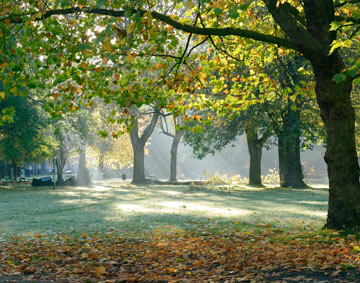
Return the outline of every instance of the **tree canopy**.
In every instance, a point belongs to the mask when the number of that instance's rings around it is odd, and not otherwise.
[[[0,16],[0,27],[1,33],[0,52],[1,80],[5,87],[0,96],[26,94],[30,91],[45,89],[49,91],[47,108],[54,116],[83,107],[91,107],[94,97],[103,98],[105,102],[116,101],[126,113],[131,105],[156,104],[162,107],[173,105],[168,103],[169,96],[177,101],[191,100],[195,90],[202,88],[210,73],[198,62],[213,61],[212,70],[220,68],[222,63],[232,66],[229,61],[222,61],[224,57],[236,60],[261,57],[260,48],[266,54],[279,53],[293,50],[311,62],[316,85],[315,89],[316,97],[327,132],[327,149],[325,159],[328,165],[330,188],[329,211],[327,226],[333,228],[353,227],[359,225],[360,213],[359,205],[360,201],[359,168],[355,147],[354,114],[350,98],[353,83],[357,82],[360,64],[355,56],[345,56],[342,50],[348,48],[359,49],[359,30],[360,18],[358,1],[305,0],[301,1],[273,0],[235,2],[230,0],[208,1],[135,1],[80,1],[3,1]],[[189,107],[209,107],[207,95],[200,95]],[[214,56],[214,51],[204,52],[204,44],[210,44],[220,56]],[[219,86],[220,91],[227,88],[224,80]],[[224,103],[231,110],[235,109],[234,104]],[[226,99],[234,101],[230,92]],[[186,108],[176,110],[186,112]]]

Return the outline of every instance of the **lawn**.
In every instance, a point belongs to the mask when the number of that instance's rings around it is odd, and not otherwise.
[[[112,228],[125,230],[129,232],[168,229],[192,229],[195,223],[207,225],[211,228],[218,226],[255,226],[259,224],[271,224],[277,227],[290,228],[300,225],[318,228],[325,224],[328,194],[327,188],[305,189],[298,190],[237,187],[233,190],[216,187],[155,185],[135,186],[119,181],[113,181],[95,182],[91,188],[79,187],[60,187],[53,191],[51,187],[15,187],[11,189],[0,189],[0,222],[2,226],[0,230],[0,237],[7,238],[16,235],[30,236],[36,234],[42,233],[106,231]]]
[[[328,188],[295,189],[257,188],[242,186],[214,186],[157,185],[135,186],[119,181],[94,182],[93,187],[64,187],[53,190],[49,187],[40,188],[26,187],[0,188],[0,282],[25,282],[29,280],[40,282],[122,282],[303,282],[359,282],[360,244],[357,231],[347,235],[337,231],[321,230],[326,219]]]

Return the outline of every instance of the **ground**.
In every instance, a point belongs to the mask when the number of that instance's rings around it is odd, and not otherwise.
[[[95,183],[91,188],[76,187],[60,189],[23,187],[0,189],[0,220],[2,224],[0,232],[0,282],[52,282],[190,282],[359,282],[360,244],[357,232],[347,233],[320,229],[325,223],[328,193],[327,188],[314,188],[301,190],[254,188],[244,186],[158,185],[133,186],[123,181],[113,181]]]

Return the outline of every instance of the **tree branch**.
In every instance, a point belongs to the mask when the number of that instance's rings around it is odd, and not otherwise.
[[[166,15],[153,11],[151,13],[152,17],[177,29],[186,32],[201,35],[234,36],[242,37],[277,45],[291,49],[298,50],[297,46],[292,41],[288,39],[245,29],[229,27],[223,28],[205,28],[181,23]],[[115,10],[84,7],[83,8],[75,7],[74,8],[58,9],[47,11],[35,19],[38,21],[57,15],[67,15],[79,13],[92,14],[115,17],[125,17],[125,10]],[[13,23],[20,23],[24,22],[23,15],[15,15],[0,19],[0,21],[4,21],[8,18]],[[142,16],[149,11],[132,9],[130,13],[134,14],[138,13]],[[35,15],[36,13],[31,14]]]

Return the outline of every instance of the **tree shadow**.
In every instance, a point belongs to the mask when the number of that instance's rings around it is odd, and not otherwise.
[[[194,223],[199,223],[200,227],[215,228],[225,225],[235,228],[234,223],[244,226],[255,226],[260,223],[290,228],[301,222],[313,224],[320,227],[324,224],[327,210],[327,190],[320,189],[292,190],[287,189],[275,190],[260,189],[256,190],[248,189],[231,192],[211,190],[204,188],[195,189],[190,186],[151,185],[135,186],[125,183],[108,185],[95,185],[91,188],[83,187],[59,187],[56,191],[49,187],[18,189],[0,193],[0,220],[2,221],[3,231],[7,234],[19,233],[23,234],[48,232],[49,233],[85,231],[105,231],[113,227],[127,231],[151,231],[159,229],[164,230],[168,227],[175,229],[195,229]]]

